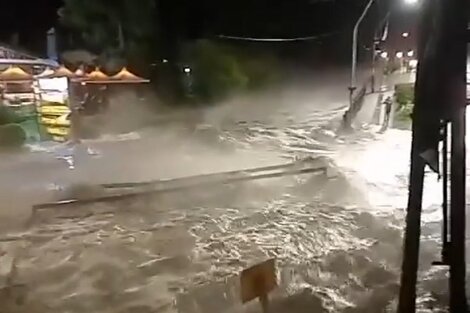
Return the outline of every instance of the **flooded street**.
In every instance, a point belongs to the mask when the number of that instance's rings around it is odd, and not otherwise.
[[[343,95],[336,89],[319,87],[315,90],[287,90],[268,98],[243,98],[214,108],[204,109],[177,122],[139,132],[139,139],[120,142],[96,141],[86,143],[100,154],[79,159],[76,170],[71,170],[48,149],[6,162],[2,165],[2,187],[11,209],[4,205],[1,214],[5,223],[27,225],[21,229],[3,233],[0,239],[0,250],[4,255],[2,274],[21,286],[14,290],[15,295],[2,293],[10,312],[133,312],[175,312],[184,313],[259,312],[258,303],[241,306],[237,274],[243,269],[272,257],[278,260],[280,287],[273,295],[273,312],[392,312],[397,293],[402,241],[401,237],[406,205],[410,139],[409,131],[391,130],[384,134],[378,134],[376,127],[361,128],[356,134],[336,137],[336,131],[344,111]],[[298,159],[323,156],[337,175],[304,175],[199,188],[110,204],[87,205],[39,212],[32,218],[30,204],[55,198],[51,185],[65,185],[75,182],[94,184],[171,178],[288,163]],[[439,255],[439,187],[437,177],[428,175],[425,196],[425,223],[422,259],[422,276],[426,282],[419,287],[421,312],[435,312],[444,302],[446,292],[444,271],[429,268]],[[14,273],[8,275],[11,263],[16,264]],[[20,191],[24,194],[23,199],[17,199]]]

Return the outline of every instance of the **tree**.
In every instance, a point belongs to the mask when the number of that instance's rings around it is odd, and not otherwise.
[[[188,47],[189,57],[190,62],[193,69],[192,74],[192,78],[194,82],[194,94],[201,100],[216,100],[228,95],[229,93],[242,90],[245,88],[248,82],[248,78],[241,70],[236,58],[225,50],[223,46],[214,43],[208,40],[199,40]]]
[[[192,93],[199,101],[216,101],[235,93],[258,90],[275,83],[280,76],[280,67],[276,58],[261,52],[256,49],[249,49],[245,46],[237,46],[215,41],[212,41],[204,39],[195,41],[187,44],[184,49],[185,53],[183,57],[192,69],[190,76],[192,83]]]
[[[155,33],[156,29],[155,25],[156,11],[154,0],[141,0],[137,1],[129,0],[64,0],[64,6],[58,11],[63,25],[70,29],[81,46],[99,54],[116,56],[116,54],[131,61],[142,60],[148,60],[152,52],[155,48],[152,43],[155,42]]]

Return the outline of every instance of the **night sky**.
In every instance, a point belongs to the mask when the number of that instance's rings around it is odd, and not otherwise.
[[[56,24],[57,20],[57,9],[61,6],[62,2],[61,0],[12,0],[14,1],[1,0],[2,17],[0,21],[0,41],[9,41],[13,33],[18,32],[20,35],[21,42],[28,42],[34,44],[41,40],[45,40],[45,33],[48,29]]]
[[[234,1],[212,0],[160,0],[159,13],[161,30],[170,34],[178,33],[187,38],[213,37],[220,34],[237,36],[260,37],[282,37],[287,38],[308,36],[331,32],[338,32],[349,33],[353,23],[360,13],[367,0],[242,0]],[[9,42],[13,33],[18,33],[20,37],[20,46],[35,52],[43,51],[46,38],[46,31],[57,24],[57,10],[62,4],[62,0],[2,0],[2,12],[7,12],[0,21],[0,41]],[[368,17],[367,23],[373,24],[386,10],[386,0],[378,0]],[[369,30],[373,28],[365,26]]]
[[[250,34],[262,36],[278,35],[277,36],[298,34],[300,37],[324,30],[328,30],[339,26],[360,8],[363,0],[319,0],[240,0],[236,1],[194,0],[160,0],[164,18],[173,20],[173,23],[179,23],[178,28],[186,28],[190,36],[199,36],[207,32],[228,32],[232,34],[245,35]],[[61,6],[62,0],[20,0],[10,1],[2,0],[2,10],[9,13],[2,16],[0,31],[0,40],[6,40],[15,31],[20,32],[21,36],[29,39],[38,36],[52,26],[57,23],[57,9]]]

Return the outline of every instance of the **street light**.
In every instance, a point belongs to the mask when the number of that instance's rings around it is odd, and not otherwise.
[[[385,51],[380,54],[381,58],[386,59],[388,58],[388,52]]]
[[[356,88],[356,79],[357,61],[358,37],[358,33],[359,27],[366,15],[375,0],[369,0],[369,1],[364,10],[357,21],[354,27],[353,34],[352,60],[352,61],[351,83],[349,88],[350,94],[350,103],[352,106],[353,96],[354,91]]]
[[[402,59],[404,55],[403,52],[398,52],[397,51],[396,56],[398,59]]]
[[[402,37],[404,38],[408,38],[409,37],[409,33],[408,32],[404,32],[403,34],[402,32]]]
[[[352,63],[351,76],[351,80],[349,88],[350,94],[350,104],[352,104],[353,94],[356,88],[356,81],[357,61],[358,39],[358,35],[359,27],[375,0],[369,0],[364,10],[357,21],[354,27],[353,33],[352,52]],[[408,6],[413,6],[419,3],[420,0],[401,0]]]
[[[407,56],[411,58],[412,57],[414,56],[414,51],[413,50],[409,50],[407,54]]]

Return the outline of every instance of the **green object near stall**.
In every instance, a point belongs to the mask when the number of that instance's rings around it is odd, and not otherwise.
[[[33,143],[49,139],[48,135],[43,126],[39,124],[37,115],[31,115],[29,116],[25,116],[24,120],[20,123],[18,124],[22,127],[26,134],[26,142],[29,143]]]
[[[22,127],[26,134],[26,143],[33,143],[50,139],[50,136],[47,132],[45,128],[39,121],[39,116],[35,107],[35,105],[28,105],[15,108],[13,106],[13,110],[21,120],[17,123]]]

